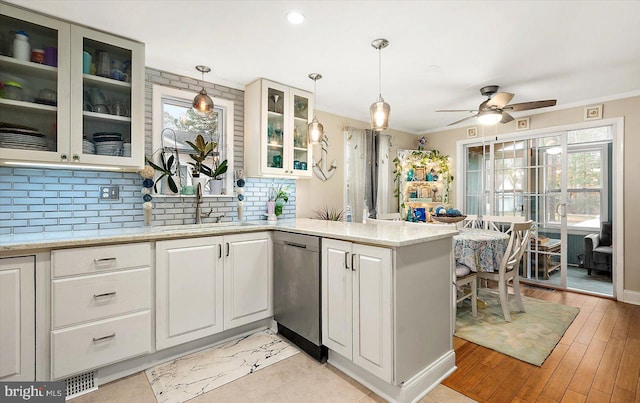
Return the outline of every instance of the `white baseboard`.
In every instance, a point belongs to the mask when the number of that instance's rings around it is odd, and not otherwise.
[[[636,291],[626,290],[624,290],[623,294],[623,298],[622,302],[628,303],[636,305],[640,305],[640,292]]]

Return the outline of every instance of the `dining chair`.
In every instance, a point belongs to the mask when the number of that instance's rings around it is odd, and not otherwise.
[[[511,229],[510,225],[513,223],[520,223],[525,222],[525,217],[521,216],[503,216],[484,215],[482,218],[483,228],[489,230],[501,231],[507,233],[509,233]],[[505,232],[504,228],[508,226],[509,226]]]
[[[371,218],[366,218],[366,223],[378,224],[382,225],[397,226],[403,226],[405,222],[404,221],[396,220],[375,219]]]
[[[465,299],[470,298],[472,310],[472,315],[475,319],[477,316],[477,274],[471,270],[468,266],[460,265],[455,267],[456,279],[456,288],[457,292],[456,299],[456,305],[461,304]],[[468,291],[464,288],[465,286],[469,287]]]
[[[477,272],[478,278],[498,282],[498,288],[501,306],[505,320],[508,322],[512,322],[508,304],[508,291],[507,287],[510,279],[512,282],[517,305],[520,312],[524,312],[519,282],[519,264],[522,257],[527,248],[529,243],[532,221],[521,222],[512,222],[509,230],[510,234],[509,242],[497,271],[491,272]]]
[[[478,220],[478,215],[470,215],[470,214],[466,216],[464,220],[460,222],[460,228],[480,228],[480,224]]]

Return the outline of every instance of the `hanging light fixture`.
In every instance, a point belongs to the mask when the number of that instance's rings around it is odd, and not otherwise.
[[[200,114],[205,116],[209,115],[213,112],[214,108],[214,104],[212,99],[208,95],[203,85],[202,90],[196,96],[193,101],[192,106],[195,111]],[[196,69],[202,73],[202,81],[204,81],[204,74],[210,72],[211,70],[209,67],[201,65],[197,65]]]
[[[373,130],[380,131],[387,129],[390,111],[390,105],[383,100],[381,93],[381,49],[386,47],[390,44],[388,40],[382,38],[374,40],[371,45],[379,51],[379,95],[377,100],[370,106],[371,124]]]
[[[321,142],[323,138],[324,134],[323,126],[318,120],[315,113],[316,97],[316,84],[317,80],[321,79],[322,75],[317,73],[309,74],[309,78],[314,81],[314,116],[312,122],[308,126],[308,130],[309,142],[313,144],[317,144]]]
[[[502,113],[497,110],[485,110],[479,112],[477,116],[478,122],[484,125],[492,125],[496,124],[502,120]]]

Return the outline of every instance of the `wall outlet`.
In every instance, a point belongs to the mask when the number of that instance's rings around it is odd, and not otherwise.
[[[100,186],[99,198],[102,200],[118,200],[119,198],[119,186],[115,185],[112,185],[108,186]]]

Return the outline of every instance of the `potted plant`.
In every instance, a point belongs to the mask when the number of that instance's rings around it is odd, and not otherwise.
[[[204,137],[200,134],[198,134],[194,142],[186,141],[193,149],[195,153],[189,155],[196,162],[188,162],[192,167],[192,175],[194,188],[199,184],[203,188],[208,178],[201,178],[200,173],[207,175],[207,172],[211,173],[211,169],[204,165],[205,159],[212,154],[217,145],[217,143],[205,141]]]
[[[161,173],[154,183],[154,191],[158,194],[157,184],[163,180],[161,190],[163,194],[175,194],[179,192],[179,188],[176,182],[177,177],[179,182],[179,177],[177,174],[178,165],[175,157],[172,153],[167,159],[162,151],[160,159],[160,165],[155,164],[149,157],[145,157],[146,162],[157,171]]]
[[[209,182],[210,184],[210,194],[222,194],[223,176],[227,171],[227,167],[228,168],[226,159],[219,163],[217,156],[218,152],[214,152],[214,157],[213,170],[207,166],[203,165],[201,169],[204,174],[211,178]]]

